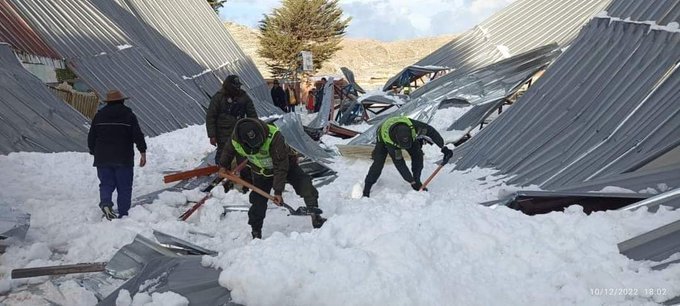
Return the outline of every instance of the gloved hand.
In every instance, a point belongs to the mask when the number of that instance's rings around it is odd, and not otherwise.
[[[411,186],[414,190],[419,191],[420,191],[421,186],[422,188],[422,183],[417,181],[412,183],[411,182]]]
[[[449,147],[443,146],[441,149],[441,153],[445,154],[442,160],[442,165],[447,164],[452,156],[453,156],[453,151],[448,148]]]

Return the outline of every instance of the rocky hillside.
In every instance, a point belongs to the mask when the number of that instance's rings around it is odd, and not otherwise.
[[[340,68],[344,66],[350,68],[354,73],[359,84],[367,89],[372,89],[384,85],[388,78],[400,71],[404,67],[414,63],[453,39],[454,35],[441,36],[389,42],[383,42],[375,40],[346,38],[342,43],[342,49],[326,64],[318,74],[323,75],[341,75]],[[224,24],[246,54],[252,57],[257,66],[266,78],[270,77],[263,58],[258,57],[256,51],[258,47],[257,30],[241,25],[228,22]]]

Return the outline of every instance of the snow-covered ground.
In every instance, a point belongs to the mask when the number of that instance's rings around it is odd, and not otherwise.
[[[0,305],[49,305],[48,299],[66,305],[92,305],[97,303],[93,293],[79,286],[74,280],[78,275],[64,276],[56,288],[43,277],[25,280],[9,280],[10,269],[47,265],[106,261],[138,233],[153,239],[152,230],[159,230],[221,253],[216,257],[204,257],[204,265],[223,268],[219,283],[230,289],[236,302],[252,305],[617,305],[653,304],[680,294],[680,264],[661,271],[651,271],[649,262],[634,262],[617,253],[617,243],[680,218],[680,211],[661,210],[657,213],[619,211],[599,212],[586,216],[578,206],[563,212],[531,217],[504,207],[493,209],[478,204],[515,189],[494,180],[491,169],[477,169],[461,172],[442,171],[429,187],[430,192],[415,192],[402,180],[393,166],[388,163],[370,198],[353,199],[351,190],[362,183],[371,161],[337,157],[331,167],[340,174],[333,183],[320,188],[320,205],[329,219],[322,229],[313,230],[309,218],[289,216],[279,209],[270,209],[265,222],[263,240],[251,240],[246,212],[231,212],[221,219],[224,205],[248,205],[247,196],[215,188],[213,197],[186,223],[176,219],[188,206],[185,202],[203,197],[199,190],[164,193],[153,203],[132,208],[128,219],[103,221],[98,206],[98,183],[91,157],[85,153],[14,153],[0,158],[0,203],[12,205],[31,214],[31,226],[25,241],[10,246],[0,260]],[[202,126],[195,126],[148,139],[148,166],[135,169],[134,196],[162,189],[164,171],[193,168],[211,149]],[[126,292],[119,296],[120,304],[186,305],[186,299],[173,293],[160,294],[142,293],[132,297]],[[434,161],[441,157],[437,147],[427,146],[423,180],[435,169]],[[442,131],[460,111],[451,109],[438,112],[433,124]],[[283,197],[294,207],[304,204],[289,188]],[[601,289],[636,289],[635,294],[609,294]],[[348,141],[324,136],[323,141],[330,146]],[[26,290],[32,286],[41,290]]]

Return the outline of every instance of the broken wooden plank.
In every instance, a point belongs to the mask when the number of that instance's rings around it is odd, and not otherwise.
[[[78,273],[101,272],[105,271],[106,262],[97,262],[93,263],[83,263],[68,265],[49,266],[19,269],[13,269],[11,272],[11,278],[14,279],[42,276],[53,275],[58,275]]]
[[[195,177],[200,176],[207,176],[218,172],[220,166],[214,165],[208,166],[191,170],[179,172],[164,176],[164,183],[169,183],[177,181],[184,180]]]

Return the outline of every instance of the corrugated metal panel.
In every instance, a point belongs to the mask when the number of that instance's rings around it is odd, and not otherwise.
[[[37,35],[21,17],[7,0],[0,0],[0,42],[4,42],[8,43],[15,49],[28,53],[56,59],[61,57],[57,53],[44,43],[41,38]]]
[[[307,126],[308,127],[314,129],[325,129],[329,122],[329,118],[334,101],[334,77],[329,77],[323,88],[323,97],[319,111],[315,117]]]
[[[636,21],[654,21],[658,24],[663,25],[667,25],[672,22],[676,22],[680,21],[680,1],[666,1],[634,0],[627,0],[625,1],[614,1],[610,6],[606,8],[609,16],[617,17],[623,19],[629,18]]]
[[[550,67],[546,73],[516,104],[464,145],[464,156],[456,163],[459,169],[475,166],[496,167],[503,173],[517,174],[511,183],[540,185],[546,188],[555,188],[632,170],[631,166],[642,160],[665,153],[660,151],[664,144],[675,143],[680,139],[680,104],[674,103],[680,99],[680,74],[676,64],[680,58],[680,33],[661,30],[650,30],[649,25],[612,20],[608,18],[596,18],[582,32],[576,42]]]
[[[504,98],[516,91],[518,86],[522,84],[535,73],[550,63],[560,52],[555,44],[525,53],[467,73],[453,72],[437,80],[421,95],[407,103],[399,109],[389,114],[376,117],[376,124],[351,141],[351,145],[374,143],[377,129],[380,123],[390,117],[400,115],[405,115],[411,118],[425,122],[429,122],[443,100],[461,99],[473,104],[483,104]]]
[[[523,52],[551,43],[556,43],[562,46],[567,45],[575,38],[582,27],[596,14],[601,11],[609,4],[611,0],[582,0],[560,1],[518,0],[479,25],[487,34],[489,43],[495,46],[505,46],[512,55]]]
[[[299,116],[296,112],[286,113],[286,114],[274,122],[276,126],[277,126],[284,137],[288,145],[308,158],[316,162],[321,163],[329,164],[333,155],[324,150],[304,132],[303,126]]]
[[[119,89],[132,97],[129,104],[141,119],[144,133],[151,136],[193,124],[204,123],[205,112],[210,96],[218,90],[223,79],[229,74],[239,74],[244,82],[244,87],[255,100],[258,112],[262,116],[280,113],[275,108],[266,106],[272,104],[265,82],[252,61],[243,54],[205,1],[199,0],[175,0],[171,3],[155,1],[121,0],[111,1],[77,0],[47,0],[43,1],[21,0],[11,0],[23,16],[40,35],[72,64],[73,70],[102,95],[109,89]]]
[[[662,261],[674,254],[680,252],[680,220],[674,222],[651,231],[619,243],[618,246],[620,253],[631,259],[638,260]]]
[[[466,32],[419,61],[415,65],[435,65],[446,66],[453,69],[465,71],[487,65],[506,57],[528,51],[532,49],[552,43],[557,43],[562,46],[567,45],[576,36],[583,25],[609,4],[611,0],[546,1],[542,0],[518,0],[472,29]],[[389,85],[398,77],[400,73],[388,81],[384,90],[389,89]]]
[[[474,106],[468,111],[455,121],[452,125],[447,128],[447,131],[461,131],[463,136],[466,133],[470,132],[473,128],[482,123],[482,121],[495,111],[505,102],[505,97],[497,100],[493,100],[486,103],[480,104]]]
[[[8,45],[0,43],[0,154],[6,154],[17,151],[32,151],[45,152],[68,151],[87,151],[87,135],[88,121],[85,117],[52,94],[42,82],[23,68]]]
[[[672,189],[680,188],[680,164],[675,166],[658,169],[639,171],[615,175],[605,178],[597,179],[567,186],[557,189],[559,191],[566,191],[585,192],[600,191],[611,186],[623,188],[640,193],[651,193],[653,194],[662,193]]]
[[[141,27],[137,24],[122,25],[128,34],[134,32],[139,41],[143,41],[146,47],[161,53],[156,55],[166,62],[176,61],[183,73],[183,77],[190,77],[208,69],[213,81],[211,88],[206,88],[211,94],[218,90],[222,81],[230,74],[235,74],[239,75],[247,90],[258,103],[272,104],[268,88],[262,76],[250,58],[246,56],[228,32],[210,6],[204,0],[171,0],[162,2],[142,0],[117,0],[126,5],[134,17],[140,20],[136,23],[141,23],[146,26]],[[275,108],[271,108],[272,113],[265,113],[260,115],[282,114]],[[178,50],[189,57],[177,57]]]
[[[71,62],[71,67],[99,93],[104,93],[111,88],[118,89],[130,98],[126,103],[136,114],[139,119],[140,126],[145,134],[156,135],[194,124],[204,123],[205,117],[204,109],[201,103],[205,103],[206,99],[195,87],[185,83],[172,71],[156,59],[148,56],[147,50],[134,47],[94,57],[74,58]]]

